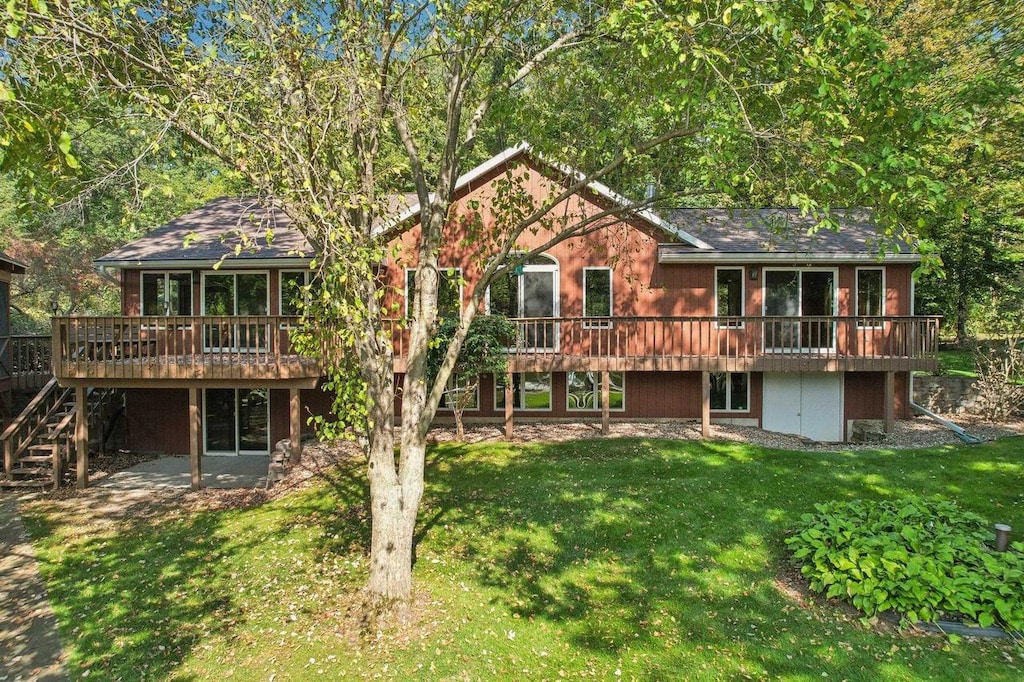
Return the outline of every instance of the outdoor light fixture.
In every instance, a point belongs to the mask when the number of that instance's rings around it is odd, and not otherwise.
[[[59,309],[59,305],[56,299],[51,301],[51,306],[52,316],[55,317],[57,316]]]
[[[757,280],[759,275],[759,271],[757,267],[751,267],[747,270],[749,270],[749,279],[753,281]]]
[[[1000,552],[1004,552],[1007,550],[1009,542],[1009,535],[1011,530],[1011,526],[1004,524],[995,524],[996,542],[996,550]]]

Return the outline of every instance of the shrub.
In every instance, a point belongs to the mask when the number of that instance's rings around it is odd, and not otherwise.
[[[960,509],[951,501],[910,498],[886,501],[835,501],[815,506],[817,513],[802,515],[800,532],[786,540],[812,589],[848,601],[868,616],[891,610],[903,615],[903,622],[934,621],[944,616],[959,617],[986,627],[997,623],[1011,630],[1024,630],[1024,543],[1012,543],[1010,552],[996,552],[986,544],[993,537],[988,523],[978,515]]]

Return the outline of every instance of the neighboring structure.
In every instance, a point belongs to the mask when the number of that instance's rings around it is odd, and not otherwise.
[[[487,308],[518,319],[520,334],[505,377],[485,377],[469,418],[482,420],[547,419],[698,419],[753,425],[831,442],[847,439],[851,420],[908,418],[908,372],[936,369],[938,319],[911,316],[911,273],[919,258],[910,252],[880,254],[871,224],[859,212],[842,215],[842,231],[806,236],[798,215],[785,210],[728,211],[695,209],[670,212],[664,218],[643,210],[626,219],[604,218],[595,232],[557,244],[491,284]],[[266,453],[276,440],[287,437],[297,445],[306,414],[326,411],[330,400],[315,388],[321,373],[316,361],[291,353],[287,331],[298,319],[288,291],[308,280],[311,249],[280,214],[248,199],[221,198],[99,259],[96,264],[122,274],[122,317],[64,317],[54,320],[54,368],[61,385],[75,387],[82,406],[86,387],[125,388],[130,449],[192,453],[196,486],[201,454]],[[501,154],[459,180],[451,236],[440,258],[447,284],[442,287],[441,309],[455,308],[469,300],[458,279],[473,284],[482,266],[471,254],[486,252],[486,239],[467,247],[457,234],[469,224],[481,235],[494,234],[498,220],[489,208],[505,178],[538,203],[576,175],[536,159],[524,146]],[[398,245],[397,256],[381,267],[381,278],[398,293],[415,285],[415,264],[408,255],[418,227],[419,210],[413,205],[388,225]],[[549,216],[599,216],[625,201],[597,183],[557,204]],[[524,232],[515,243],[525,252],[547,242],[544,230]],[[233,231],[254,237],[250,247],[235,254],[222,235]],[[403,335],[395,326],[396,374],[404,370]],[[262,239],[271,226],[273,241]]]
[[[13,274],[22,274],[27,270],[25,265],[0,252],[0,431],[13,416],[13,404],[11,396],[13,371],[13,351],[11,347],[12,326],[10,317],[11,279]]]

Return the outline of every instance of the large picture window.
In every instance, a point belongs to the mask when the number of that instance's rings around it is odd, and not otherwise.
[[[744,315],[743,268],[715,268],[716,282],[715,294],[716,298],[716,314],[719,318],[717,325],[721,327],[738,327],[743,325],[742,319],[720,319],[730,317],[739,318]]]
[[[438,295],[438,316],[443,317],[457,317],[461,312],[461,288],[462,272],[460,268],[441,268],[437,269],[439,274]],[[412,316],[413,304],[416,293],[416,269],[406,269],[406,316]]]
[[[470,411],[475,411],[479,409],[479,382],[473,382],[472,394],[468,391],[470,382],[465,378],[458,375],[452,375],[443,394],[439,407],[445,410],[452,410],[457,401],[462,400],[463,410]]]
[[[861,327],[881,327],[882,321],[876,318],[884,315],[884,270],[880,268],[858,268],[856,275],[856,307],[858,319],[857,324]],[[877,319],[868,319],[872,317]]]
[[[552,407],[552,377],[551,373],[526,372],[513,374],[513,408],[519,410],[551,411]],[[505,406],[505,393],[506,377],[502,375],[495,375],[495,397],[494,404],[496,410],[503,410]]]
[[[280,314],[284,316],[298,316],[302,314],[302,305],[303,297],[306,296],[311,279],[311,270],[280,271],[279,287]]]
[[[717,411],[749,412],[749,373],[716,372],[710,374],[710,409]]]
[[[603,409],[601,398],[601,372],[568,372],[567,377],[567,411],[590,411]],[[609,378],[609,410],[616,411],[624,411],[625,386],[623,372],[611,372]]]
[[[143,272],[142,279],[141,314],[145,316],[175,316],[192,315],[193,307],[193,288],[191,272]]]
[[[583,271],[583,313],[585,318],[611,318],[613,309],[612,270],[606,267],[594,268],[587,267]],[[584,326],[590,328],[607,328],[611,326],[611,320],[599,320],[589,319]]]

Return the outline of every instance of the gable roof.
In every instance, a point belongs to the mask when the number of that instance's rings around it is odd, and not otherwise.
[[[4,252],[0,251],[0,269],[6,270],[15,274],[21,274],[25,273],[27,269],[26,265],[6,255]]]
[[[272,263],[276,266],[306,266],[314,253],[303,235],[290,227],[290,219],[280,210],[253,197],[227,197],[214,200],[95,260],[96,265],[102,267],[210,267],[223,259],[222,267],[253,267]],[[252,248],[244,248],[236,255],[233,250],[243,234],[252,241]],[[267,239],[268,229],[273,236]]]
[[[811,216],[803,215],[798,209],[673,209],[665,212],[668,220],[708,243],[714,251],[700,251],[677,244],[663,244],[659,246],[659,263],[678,263],[708,260],[723,263],[734,263],[774,261],[810,263],[871,262],[918,262],[922,259],[904,242],[888,239],[881,235],[867,210],[836,210],[831,213],[841,226],[838,231],[823,229],[811,233],[817,221]]]
[[[540,164],[565,175],[574,182],[581,182],[587,178],[585,174],[569,166],[549,160],[534,150],[528,142],[522,142],[518,145],[507,149],[469,171],[458,178],[455,185],[455,195],[464,189],[471,189],[482,179],[505,164],[510,163],[521,157],[526,157]],[[675,239],[681,240],[692,248],[701,249],[712,249],[710,245],[667,221],[649,209],[643,208],[633,211],[631,215],[644,221]],[[614,204],[624,207],[632,206],[634,202],[615,192],[601,182],[592,181],[585,184],[587,189]],[[418,216],[422,209],[418,202],[399,214],[385,226],[385,231]]]

